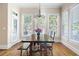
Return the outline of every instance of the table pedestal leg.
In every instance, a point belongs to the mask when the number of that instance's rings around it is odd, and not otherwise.
[[[29,53],[30,51],[30,56],[32,56],[32,43],[30,43],[30,50]]]

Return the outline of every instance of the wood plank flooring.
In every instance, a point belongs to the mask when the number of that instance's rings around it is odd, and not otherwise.
[[[54,56],[77,56],[77,54],[72,51],[62,44],[60,43],[56,43],[52,46],[54,47],[53,52]]]
[[[72,51],[63,45],[64,44],[58,43],[54,43],[53,48],[55,48],[51,51],[53,51],[53,55],[56,56],[77,56],[77,54],[76,54]],[[6,50],[0,50],[0,56],[20,56],[20,51],[18,50],[17,49],[23,44],[19,43],[15,45],[11,48]]]

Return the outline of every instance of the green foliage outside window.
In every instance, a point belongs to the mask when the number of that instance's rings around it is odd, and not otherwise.
[[[31,21],[31,16],[25,15],[24,16],[24,33],[25,35],[29,33],[31,29],[32,22]]]
[[[73,23],[72,26],[72,30],[77,30],[79,33],[79,22],[75,23]]]
[[[39,17],[41,18],[36,18],[37,27],[38,27],[42,29],[44,26],[44,22],[45,18],[43,17]]]
[[[56,22],[57,16],[53,15],[50,15],[49,18],[49,30],[55,32],[56,32],[57,28],[57,20]]]

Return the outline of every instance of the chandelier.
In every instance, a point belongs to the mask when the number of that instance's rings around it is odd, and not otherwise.
[[[41,7],[39,2],[38,14],[37,18],[38,17],[39,17],[43,16],[41,14]]]
[[[41,5],[39,2],[38,7],[38,13],[33,17],[35,18],[39,18],[44,17],[42,14]]]
[[[41,4],[39,2],[38,7],[38,9],[36,10],[38,10],[36,14],[35,13],[34,18],[39,18],[37,19],[41,18],[45,18],[44,13],[42,13],[46,11],[45,10],[41,8]]]

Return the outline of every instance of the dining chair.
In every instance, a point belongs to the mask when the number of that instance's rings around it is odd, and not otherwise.
[[[52,51],[53,49],[52,45],[53,47],[53,43],[43,43],[41,44],[40,45],[40,51],[41,49],[40,55],[41,53],[41,56],[44,51],[46,56],[49,52],[48,51],[48,49],[51,53],[51,55],[53,55]],[[51,34],[50,37],[53,42],[55,39],[55,31],[52,36]]]
[[[24,55],[23,54],[24,49],[26,52],[27,57],[29,55],[29,51],[30,43],[23,43],[22,41],[22,46],[21,46],[17,49],[20,50],[20,56]]]

